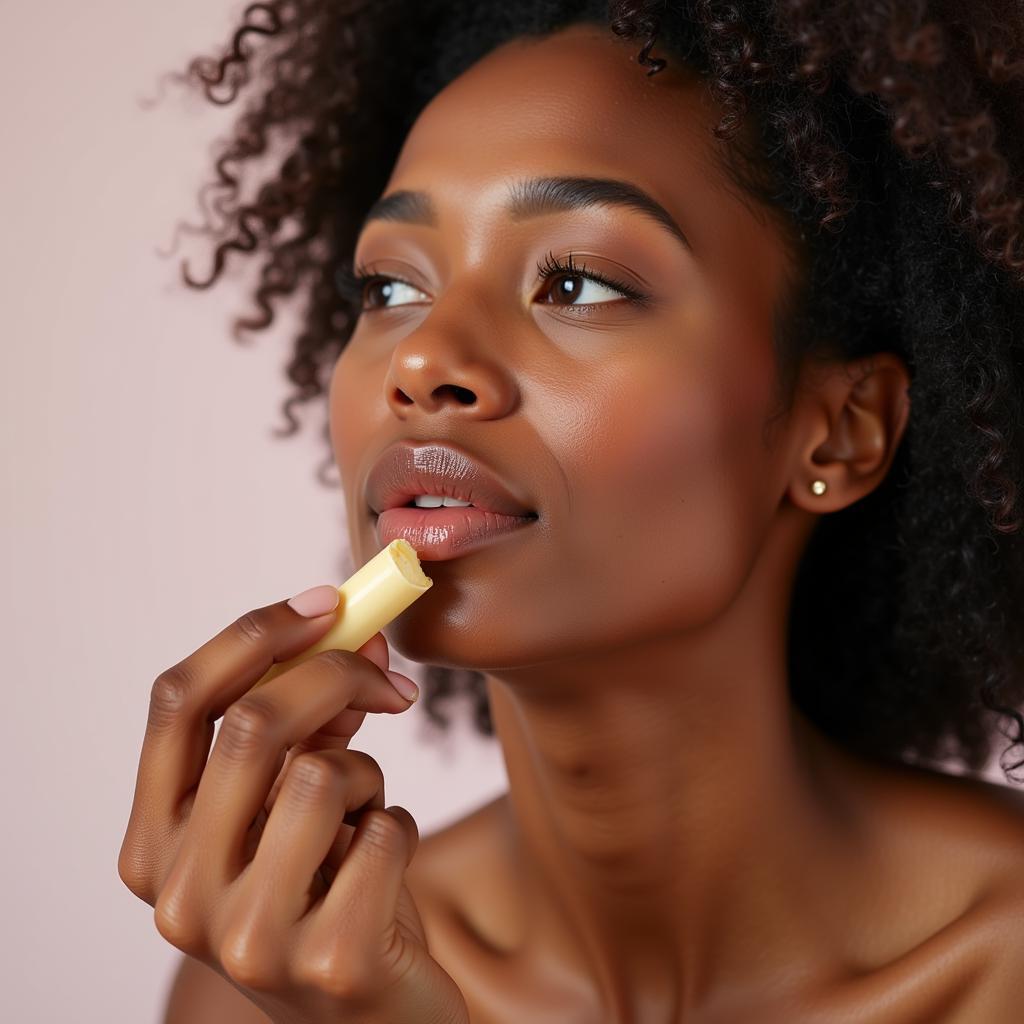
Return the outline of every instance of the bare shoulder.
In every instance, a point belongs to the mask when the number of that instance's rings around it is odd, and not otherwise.
[[[1024,788],[973,777],[949,774],[912,766],[902,766],[890,779],[894,782],[889,791],[890,811],[915,831],[915,838],[922,843],[940,841],[951,856],[964,858],[964,868],[973,865],[971,877],[977,881],[979,899],[992,887],[1021,886],[1024,878]]]
[[[1018,980],[1024,973],[1024,795],[1020,790],[988,781],[916,766],[866,763],[858,759],[845,764],[853,798],[847,805],[858,822],[849,868],[832,904],[843,968],[834,983],[808,996],[808,1020],[875,1019],[896,1023],[928,1021],[932,1024],[1007,1024],[1022,1020]]]
[[[916,905],[933,907],[937,914],[927,932],[939,936],[953,928],[961,935],[964,954],[978,958],[978,971],[990,975],[997,986],[1000,973],[1008,969],[1024,976],[1024,942],[1024,789],[984,779],[945,773],[921,767],[903,766],[878,775],[879,833],[882,848],[889,852],[900,892],[921,897]]]
[[[978,1021],[1011,1024],[1024,1018],[1019,979],[1024,978],[1024,791],[1015,786],[957,776],[946,784],[952,813],[966,833],[962,840],[965,849],[974,852],[977,892],[964,918],[970,925],[963,947],[965,978],[959,1001],[953,1006],[946,1024],[971,1024]]]
[[[1024,896],[1024,788],[917,766],[907,765],[875,770],[871,799],[879,809],[876,837],[879,849],[885,850],[904,890],[925,895],[932,904],[943,904],[949,920],[965,917],[985,922],[1002,907],[1019,906]],[[1024,916],[1016,916],[1017,940],[1024,947]]]
[[[993,1024],[1016,1024],[1024,1014],[1020,984],[1024,970],[1024,902],[1018,894],[1015,898],[991,902],[975,910],[974,943],[969,955],[963,982],[943,1024],[975,1024],[981,1020]]]

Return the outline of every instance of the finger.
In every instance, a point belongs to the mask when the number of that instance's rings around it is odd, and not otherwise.
[[[272,786],[265,805],[267,811],[271,810],[276,800],[290,763],[298,754],[310,751],[329,749],[337,750],[346,748],[364,720],[366,712],[350,708],[344,710],[323,725],[314,733],[289,749],[282,766]],[[389,671],[389,649],[383,633],[379,631],[355,652],[366,657],[383,670],[388,677],[397,676],[408,679],[399,673]]]
[[[363,813],[352,837],[348,849],[322,904],[310,917],[310,927],[314,940],[329,944],[342,935],[383,936],[395,921],[406,870],[418,848],[419,834],[415,820],[407,810],[397,805],[386,809],[369,809]]]
[[[363,713],[351,709],[347,709],[322,726],[318,733],[317,740],[322,736],[351,738],[362,724]],[[389,670],[390,654],[386,639],[382,632],[378,631],[356,651],[385,671],[390,679],[393,675]],[[309,749],[318,748],[321,744],[317,742],[312,742]],[[324,743],[323,746],[337,746],[330,743]],[[402,678],[407,678],[398,673],[393,674]]]
[[[152,687],[149,716],[140,764],[141,788],[137,793],[150,805],[175,797],[179,799],[199,782],[208,754],[214,721],[257,682],[272,664],[290,659],[323,637],[334,620],[334,613],[307,620],[283,602],[247,612],[184,660],[161,673]]]
[[[279,934],[306,913],[312,901],[311,892],[318,869],[334,852],[335,868],[341,863],[344,851],[336,849],[340,831],[346,848],[359,814],[366,808],[385,808],[384,777],[378,762],[362,751],[326,750],[299,755],[292,761],[240,891],[238,904],[250,907],[266,934]],[[351,814],[352,826],[343,824]]]
[[[339,713],[310,735],[288,749],[279,772],[276,777],[264,806],[268,813],[272,808],[291,762],[295,757],[302,753],[320,750],[342,750],[347,749],[352,738],[358,730],[365,718],[366,712],[349,708]]]
[[[182,807],[191,797],[203,773],[214,734],[214,721],[258,680],[273,663],[288,660],[321,639],[335,620],[335,612],[307,620],[283,602],[247,612],[188,657],[160,674],[151,688],[148,719],[141,751],[130,818],[119,862],[122,878],[145,900],[166,876],[175,848],[171,835],[180,829]],[[167,851],[162,863],[152,863],[151,853],[160,847]],[[145,837],[145,850],[138,850],[135,837]]]
[[[370,660],[383,670],[388,670],[390,653],[386,639],[382,632],[378,631],[356,651]]]
[[[236,878],[246,864],[243,854],[247,831],[262,808],[288,748],[300,742],[349,705],[367,711],[396,713],[410,706],[377,666],[355,652],[328,650],[307,659],[228,707],[198,790],[186,830],[187,857],[199,862],[206,882],[217,892]]]

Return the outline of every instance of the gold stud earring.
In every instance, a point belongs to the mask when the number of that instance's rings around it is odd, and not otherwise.
[[[812,482],[810,486],[811,490],[814,494],[819,496],[824,494],[827,488],[827,483],[823,480],[818,479]]]

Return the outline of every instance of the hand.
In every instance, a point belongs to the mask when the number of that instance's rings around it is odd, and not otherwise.
[[[420,841],[416,823],[405,808],[385,806],[382,770],[369,754],[346,749],[368,712],[399,713],[411,705],[389,682],[387,642],[380,632],[356,652],[328,651],[315,655],[249,693],[271,664],[288,660],[322,638],[334,621],[332,614],[306,620],[283,602],[248,612],[184,660],[161,673],[153,684],[133,803],[118,862],[119,876],[132,892],[154,908],[155,927],[170,944],[213,968],[278,1024],[469,1024],[467,1007],[457,984],[429,954],[421,919],[403,875]],[[216,718],[224,719],[210,754]]]

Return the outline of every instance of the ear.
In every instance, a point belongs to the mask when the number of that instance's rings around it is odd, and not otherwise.
[[[787,493],[794,505],[814,513],[832,512],[848,506],[873,491],[885,478],[904,434],[910,411],[910,373],[902,358],[886,351],[848,362],[833,363],[810,384],[801,388],[803,436],[796,466]],[[814,480],[824,480],[828,489],[819,497],[810,488]]]

